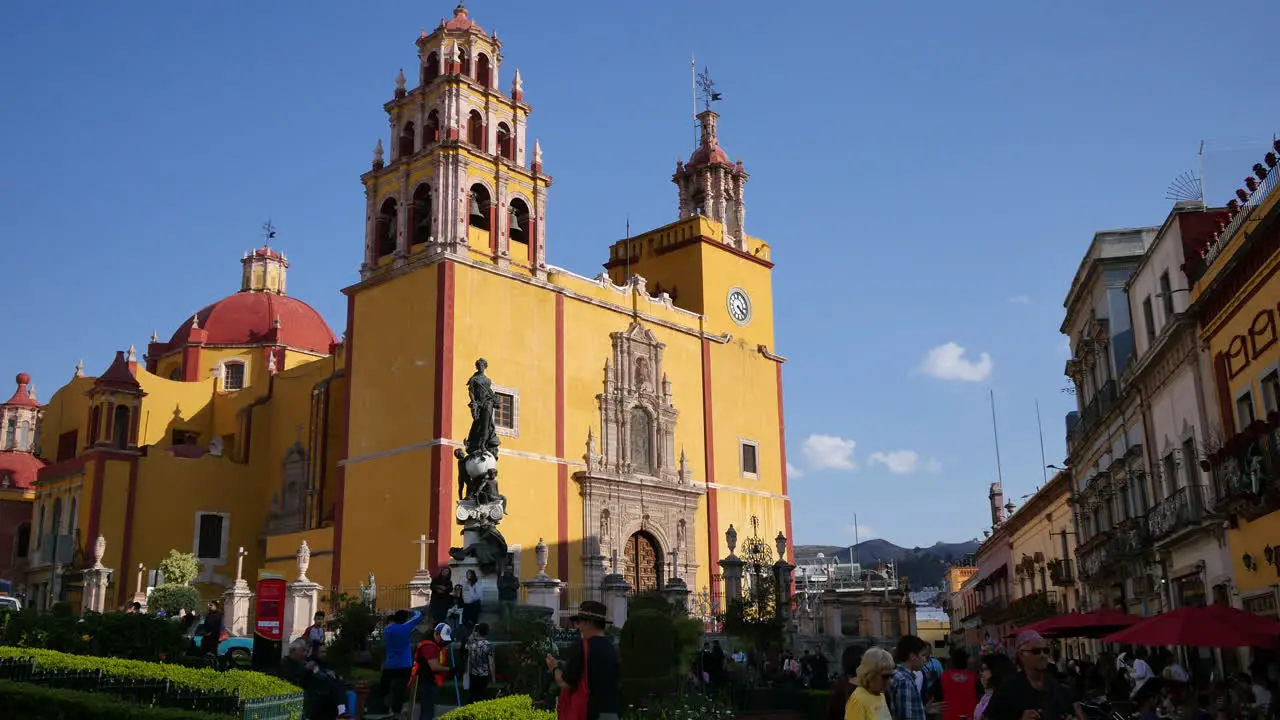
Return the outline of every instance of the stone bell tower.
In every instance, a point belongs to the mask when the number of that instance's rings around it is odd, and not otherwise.
[[[679,215],[681,219],[700,215],[723,224],[726,243],[739,249],[745,249],[745,214],[744,187],[749,177],[741,161],[731,162],[728,155],[718,142],[717,127],[719,115],[709,108],[696,115],[700,126],[700,142],[687,164],[679,160],[672,180],[678,187]]]

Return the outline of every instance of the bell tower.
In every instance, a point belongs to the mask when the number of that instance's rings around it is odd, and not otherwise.
[[[508,93],[502,92],[502,45],[496,32],[486,33],[461,3],[429,35],[424,29],[417,41],[417,68],[407,77],[403,69],[396,75],[394,97],[383,106],[390,121],[390,142],[377,141],[371,169],[362,176],[367,198],[366,230],[361,276],[363,280],[419,260],[449,254],[489,261],[503,268],[545,277],[545,211],[551,178],[543,173],[541,151],[536,140],[530,157],[527,151],[527,120],[532,109],[524,100],[523,80],[518,69],[511,74]],[[418,84],[409,90],[409,76]]]
[[[717,131],[718,114],[708,107],[697,115],[700,129],[700,143],[687,164],[679,160],[672,179],[678,188],[679,214],[680,219],[701,216],[723,224],[725,243],[739,249],[745,249],[745,205],[743,191],[749,176],[740,160],[734,164],[718,142]]]

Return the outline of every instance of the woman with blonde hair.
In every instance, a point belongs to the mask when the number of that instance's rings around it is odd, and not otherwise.
[[[871,648],[864,653],[860,664],[857,669],[857,686],[850,696],[845,709],[845,720],[892,720],[884,695],[894,674],[895,666],[892,655],[886,650],[879,648]]]

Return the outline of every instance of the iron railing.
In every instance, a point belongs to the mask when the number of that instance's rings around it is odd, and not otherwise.
[[[1050,561],[1048,565],[1050,580],[1055,586],[1066,587],[1074,584],[1074,562],[1069,559],[1056,559]]]
[[[1257,207],[1275,190],[1277,183],[1277,178],[1280,174],[1276,169],[1271,169],[1257,187],[1241,205],[1233,219],[1219,235],[1217,239],[1205,254],[1203,267],[1207,268],[1219,257],[1226,246],[1252,216]]]
[[[1157,504],[1147,516],[1147,528],[1152,540],[1160,540],[1203,520],[1212,505],[1212,497],[1209,486],[1197,485],[1181,488]]]

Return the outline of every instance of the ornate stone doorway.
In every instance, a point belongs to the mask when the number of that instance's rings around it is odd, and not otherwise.
[[[647,532],[640,531],[631,535],[624,547],[624,576],[630,586],[636,591],[659,590],[663,584],[663,557],[657,540]]]

